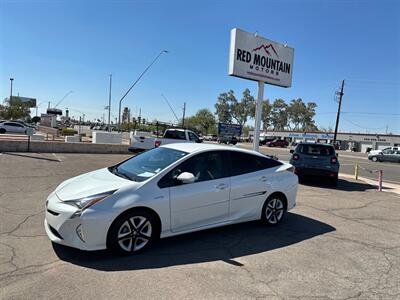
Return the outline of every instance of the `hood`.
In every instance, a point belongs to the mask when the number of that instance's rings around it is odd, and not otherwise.
[[[382,151],[380,150],[371,150],[369,153],[369,155],[378,155],[382,153]]]
[[[63,201],[77,199],[101,193],[113,190],[117,190],[124,186],[128,185],[132,185],[139,184],[134,182],[120,177],[113,174],[106,168],[102,169],[80,175],[81,176],[74,177],[65,181],[58,186],[55,191],[59,199]]]

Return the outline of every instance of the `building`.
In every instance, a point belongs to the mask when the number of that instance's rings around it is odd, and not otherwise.
[[[365,153],[368,148],[373,149],[381,149],[392,146],[400,146],[400,135],[386,134],[346,133],[341,132],[337,134],[337,140],[342,150],[350,150]],[[284,131],[268,131],[261,132],[260,137],[263,138],[282,138],[294,143],[305,142],[333,143],[334,134],[330,132],[329,133],[321,132]],[[249,135],[253,135],[252,131]]]

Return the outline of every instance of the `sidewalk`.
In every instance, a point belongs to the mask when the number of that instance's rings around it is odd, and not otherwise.
[[[398,184],[388,183],[383,180],[383,184],[382,191],[387,192],[391,192],[400,195],[400,184]],[[373,186],[375,186],[377,190],[378,188],[378,181],[363,177],[358,176],[358,181],[361,181]],[[355,180],[353,175],[341,173],[339,173],[339,177],[348,179],[352,179]]]

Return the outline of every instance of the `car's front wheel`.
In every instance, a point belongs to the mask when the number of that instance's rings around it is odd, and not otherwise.
[[[145,210],[137,209],[138,210],[133,210],[123,214],[119,217],[116,220],[112,225],[109,231],[108,236],[107,247],[111,250],[120,254],[134,254],[143,251],[149,247],[159,235],[159,230],[157,226],[157,223],[153,215]]]
[[[375,156],[374,156],[370,159],[374,162],[377,162],[378,160],[379,159]]]
[[[0,134],[2,134],[6,133],[6,130],[4,128],[0,128]]]
[[[274,226],[278,224],[282,221],[285,216],[286,212],[285,202],[282,196],[278,195],[271,195],[266,201],[263,208],[262,220],[268,225],[270,226]]]

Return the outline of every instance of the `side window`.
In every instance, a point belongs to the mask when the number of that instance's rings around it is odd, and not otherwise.
[[[224,159],[222,151],[212,151],[210,152],[202,153],[194,156],[190,158],[183,162],[168,173],[158,182],[158,186],[162,188],[180,185],[180,183],[176,181],[176,177],[180,175],[181,173],[186,172],[192,173],[195,177],[195,182],[199,182],[218,179],[229,176],[228,171],[226,167],[224,167]]]
[[[274,167],[281,165],[280,162],[266,157],[262,157],[250,154],[239,152],[232,151],[231,154],[232,176],[235,176],[253,172]]]
[[[387,148],[383,150],[382,153],[387,154],[391,154],[394,152],[389,148]]]
[[[198,141],[198,137],[193,133],[189,131],[188,133],[189,137],[189,140],[192,141]]]
[[[175,131],[171,130],[169,130],[165,132],[164,138],[168,138],[172,139],[175,138]]]

